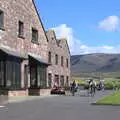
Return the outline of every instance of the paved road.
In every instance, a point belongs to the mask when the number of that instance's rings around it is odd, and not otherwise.
[[[120,120],[120,107],[104,106],[94,106],[90,105],[90,103],[109,93],[110,92],[100,93],[102,92],[97,93],[96,97],[92,99],[92,98],[88,97],[90,98],[84,96],[85,94],[83,91],[81,94],[82,97],[78,96],[78,95],[74,97],[70,96],[62,96],[50,98],[46,98],[39,100],[30,101],[18,103],[10,104],[6,105],[6,107],[2,108],[0,108],[0,120]]]

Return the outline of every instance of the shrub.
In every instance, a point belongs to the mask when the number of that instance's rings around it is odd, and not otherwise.
[[[67,91],[71,90],[70,89],[70,87],[68,86],[64,86],[64,90]]]
[[[80,86],[82,86],[84,89],[88,89],[89,87],[90,86],[86,83],[81,83]]]
[[[105,83],[105,89],[108,90],[112,90],[114,88],[112,83]]]

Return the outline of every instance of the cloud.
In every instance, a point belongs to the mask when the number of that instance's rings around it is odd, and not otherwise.
[[[107,31],[114,31],[118,30],[120,26],[119,27],[120,23],[120,18],[117,16],[110,16],[101,21],[98,25],[99,28]]]
[[[67,38],[68,44],[72,55],[73,54],[77,54],[77,50],[79,55],[80,46],[81,44],[80,40],[76,39],[74,35],[73,29],[65,24],[62,24],[54,28],[51,28],[55,30],[57,38]]]
[[[106,45],[98,46],[89,46],[82,44],[82,41],[81,41],[74,36],[74,32],[73,29],[65,24],[62,24],[54,28],[52,28],[56,33],[57,38],[67,38],[69,47],[70,49],[71,54],[74,55],[93,53],[116,53],[120,52],[120,46],[110,46]]]
[[[108,45],[99,46],[95,47],[95,46],[90,47],[92,46],[87,46],[83,45],[80,47],[80,51],[83,51],[83,54],[94,53],[119,53],[120,51],[120,46],[114,46],[116,47],[112,46],[106,46]]]

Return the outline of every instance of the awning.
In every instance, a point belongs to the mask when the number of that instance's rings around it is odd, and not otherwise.
[[[17,57],[23,59],[27,59],[28,58],[27,54],[23,53],[20,53],[7,48],[1,47],[0,46],[0,50],[6,54],[9,54],[7,55]]]
[[[51,65],[50,64],[46,62],[41,58],[40,57],[40,56],[32,53],[28,53],[29,58],[30,57],[40,64],[42,64],[47,66]]]

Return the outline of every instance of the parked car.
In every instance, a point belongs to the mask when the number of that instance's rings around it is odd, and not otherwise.
[[[52,96],[54,94],[61,95],[65,95],[65,90],[62,88],[58,87],[56,88],[52,88],[51,91]]]

